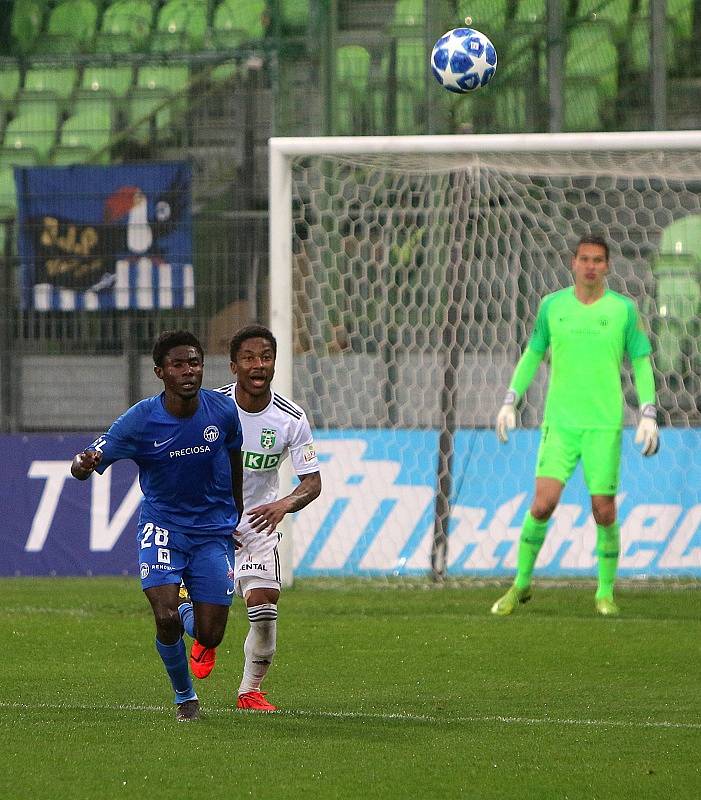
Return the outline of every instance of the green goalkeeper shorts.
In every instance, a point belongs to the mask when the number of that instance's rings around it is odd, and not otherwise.
[[[615,495],[618,488],[620,470],[622,430],[601,430],[548,427],[543,427],[537,460],[536,477],[548,477],[567,483],[581,458],[585,481],[590,495]]]

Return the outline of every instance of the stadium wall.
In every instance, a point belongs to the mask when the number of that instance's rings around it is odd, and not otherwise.
[[[299,577],[332,576],[413,576],[429,574],[438,437],[437,430],[324,431],[317,439],[324,483],[323,495],[298,516],[294,524],[294,572]],[[121,462],[85,483],[70,478],[70,460],[90,439],[90,434],[50,435],[0,435],[0,502],[5,512],[0,536],[0,575],[137,575],[135,536],[141,495],[133,462]],[[631,428],[624,431],[621,489],[618,497],[622,530],[621,577],[701,577],[701,430],[664,429],[660,454],[654,459],[642,459],[633,442]],[[452,510],[448,562],[448,576],[487,578],[510,575],[514,570],[520,523],[529,499],[538,441],[537,430],[515,431],[509,445],[498,447],[492,431],[461,429],[457,435],[453,467],[455,494]],[[583,577],[595,575],[595,530],[582,477],[577,473],[566,489],[538,563],[537,574],[549,577]],[[410,452],[430,455],[413,459],[400,456]]]

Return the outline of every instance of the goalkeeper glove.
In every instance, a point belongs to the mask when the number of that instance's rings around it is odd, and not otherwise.
[[[641,410],[641,417],[637,429],[635,439],[635,444],[642,444],[641,453],[645,456],[651,456],[657,453],[659,449],[659,432],[657,422],[657,412],[656,407],[652,404],[645,404]]]
[[[506,394],[503,404],[498,413],[496,421],[496,431],[499,441],[503,443],[508,442],[508,430],[513,430],[516,426],[516,419],[515,408],[518,398],[516,393],[513,389],[509,389]]]

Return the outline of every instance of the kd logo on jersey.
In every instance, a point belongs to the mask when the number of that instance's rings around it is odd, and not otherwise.
[[[267,470],[276,469],[280,460],[280,454],[261,454],[243,451],[243,466],[248,469],[255,470]]]
[[[261,431],[260,442],[262,448],[267,449],[271,449],[275,445],[276,439],[276,430],[274,429],[263,428]]]

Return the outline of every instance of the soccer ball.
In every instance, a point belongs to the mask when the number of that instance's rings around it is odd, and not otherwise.
[[[452,92],[459,93],[470,92],[488,84],[496,71],[497,63],[497,53],[492,43],[483,33],[468,27],[451,29],[437,41],[432,50],[430,63],[432,71],[437,81],[445,88]]]

